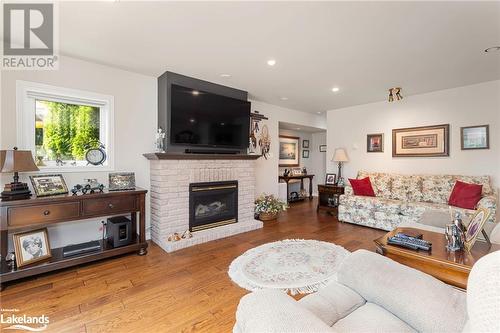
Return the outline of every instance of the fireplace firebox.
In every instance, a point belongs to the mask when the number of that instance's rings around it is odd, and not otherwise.
[[[191,183],[189,187],[189,230],[193,232],[238,222],[238,181],[220,181],[215,182]]]

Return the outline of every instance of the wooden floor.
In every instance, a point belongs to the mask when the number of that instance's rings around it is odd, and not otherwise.
[[[44,314],[50,318],[48,332],[230,332],[234,323],[234,315],[239,299],[248,292],[234,284],[227,275],[228,267],[232,260],[247,250],[264,243],[290,238],[314,239],[334,242],[352,251],[361,248],[375,250],[373,240],[384,233],[378,230],[337,222],[335,218],[324,213],[316,214],[316,201],[295,204],[275,222],[266,222],[263,229],[196,246],[169,254],[151,242],[147,256],[128,255],[57,272],[9,285],[1,293],[1,309],[19,309],[18,315],[38,316]]]

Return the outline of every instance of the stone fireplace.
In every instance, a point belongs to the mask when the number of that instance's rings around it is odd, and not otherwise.
[[[151,239],[166,251],[171,252],[187,247],[240,233],[262,228],[262,222],[254,219],[255,179],[255,160],[258,156],[232,155],[164,154],[155,153],[143,155],[150,160],[151,188],[150,192],[151,204]],[[167,240],[169,236],[176,232],[181,234],[187,230],[191,230],[194,237],[174,242]],[[199,213],[196,219],[196,209]]]
[[[238,181],[218,181],[216,182],[191,183],[189,186],[189,230],[193,232],[238,222]]]

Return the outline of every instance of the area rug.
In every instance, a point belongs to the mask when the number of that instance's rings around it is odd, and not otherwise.
[[[326,242],[313,240],[288,240],[284,240],[265,244],[249,250],[234,260],[230,265],[228,273],[232,280],[241,287],[251,291],[262,289],[278,289],[295,294],[304,294],[314,292],[336,278],[336,273],[339,267],[349,252],[341,246]]]

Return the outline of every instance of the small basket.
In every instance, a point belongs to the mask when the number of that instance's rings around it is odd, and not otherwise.
[[[278,213],[266,213],[264,212],[259,214],[259,219],[262,221],[269,221],[277,219]]]

